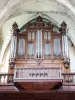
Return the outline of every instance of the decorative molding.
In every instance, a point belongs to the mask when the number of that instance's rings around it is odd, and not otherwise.
[[[41,62],[42,64],[43,59],[36,59],[37,64],[40,66]]]

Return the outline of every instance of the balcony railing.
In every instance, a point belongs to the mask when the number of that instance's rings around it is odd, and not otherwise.
[[[13,78],[14,74],[1,73],[0,74],[0,85],[6,85],[14,83],[13,82]]]
[[[75,73],[62,73],[63,80],[63,84],[72,84],[73,85],[74,84],[75,86]]]
[[[22,80],[20,81],[24,80],[22,81],[30,80],[31,81],[32,80],[37,81],[35,80],[40,80],[40,79],[44,80],[48,81],[46,80],[50,80],[55,79],[53,80],[59,79],[63,79],[63,84],[67,85],[65,84],[75,85],[75,73],[61,73],[61,68],[15,68],[14,74],[0,73],[0,85],[12,84],[14,81],[18,81]]]
[[[15,68],[14,77],[14,81],[30,81],[35,80],[33,81],[42,80],[46,81],[44,80],[48,81],[49,79],[49,81],[51,80],[55,80],[59,79],[57,80],[62,79],[62,77],[61,68]]]

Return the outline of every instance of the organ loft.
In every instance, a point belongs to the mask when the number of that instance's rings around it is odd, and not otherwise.
[[[70,63],[68,45],[67,28],[67,24],[63,21],[60,26],[61,27],[58,27],[53,23],[49,20],[40,16],[38,16],[38,17],[32,20],[27,23],[21,28],[19,30],[18,24],[15,22],[12,26],[12,34],[10,46],[10,50],[9,69],[9,73],[14,73],[14,83],[17,88],[24,90],[50,90],[54,88],[55,87],[60,88],[60,87],[62,84],[63,79],[62,78],[62,73],[69,73],[70,71]]]

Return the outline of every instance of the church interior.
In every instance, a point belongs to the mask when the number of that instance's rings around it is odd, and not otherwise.
[[[26,100],[57,100],[69,100],[73,98],[75,98],[75,50],[75,1],[73,0],[15,0],[15,3],[14,0],[3,0],[1,1],[0,2],[0,100],[4,100],[6,97],[6,100]]]

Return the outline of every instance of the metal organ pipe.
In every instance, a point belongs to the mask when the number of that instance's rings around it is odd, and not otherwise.
[[[63,21],[60,28],[60,31],[62,35],[62,43],[63,55],[64,58],[68,58],[69,54],[68,55],[68,51],[69,53],[68,48],[69,50],[68,45],[67,32],[68,32],[67,29],[67,24]]]
[[[67,35],[66,34],[62,36],[62,42],[63,52],[63,56],[68,58],[69,54],[68,52],[69,52],[68,48],[69,50],[68,46],[68,42]]]
[[[17,37],[12,35],[11,40],[11,45],[10,52],[10,56],[11,58],[15,58],[16,54],[16,49]]]
[[[10,48],[10,58],[13,58],[12,48],[13,44],[12,46],[13,40],[12,35],[11,37]]]
[[[63,35],[62,38],[62,42],[63,54],[64,58],[66,56],[65,53],[65,35]]]
[[[36,54],[37,58],[42,58],[42,30],[37,30],[36,41]]]
[[[68,42],[68,38],[66,33],[66,55],[67,59],[69,55],[69,51]]]
[[[25,50],[25,41],[22,37],[22,39],[19,39],[18,50],[18,56],[24,56]]]
[[[42,30],[40,30],[41,32],[41,59],[42,57]]]
[[[17,35],[19,31],[19,29],[17,23],[15,22],[12,26],[12,31],[11,44],[11,58],[15,58],[16,54],[16,49],[17,45],[16,47],[17,43]]]

